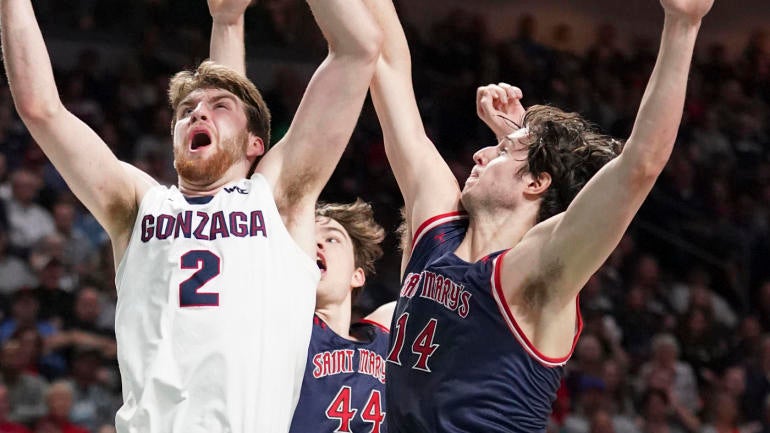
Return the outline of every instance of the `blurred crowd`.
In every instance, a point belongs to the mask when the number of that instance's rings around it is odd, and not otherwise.
[[[691,75],[685,112],[676,147],[666,170],[617,249],[583,289],[581,303],[585,328],[554,406],[550,431],[567,433],[770,432],[770,39],[765,32],[747,30],[745,46],[734,56],[722,45],[699,46]],[[121,402],[114,333],[115,273],[109,241],[93,217],[77,201],[17,118],[6,82],[0,84],[0,432],[73,433],[111,432],[114,415]],[[535,16],[521,15],[505,40],[492,40],[481,15],[457,9],[426,28],[417,29],[405,22],[413,57],[415,88],[426,128],[462,183],[472,168],[471,153],[495,139],[475,116],[475,88],[490,82],[505,81],[523,88],[525,105],[544,102],[581,113],[605,132],[627,138],[655,58],[657,41],[625,34],[608,23],[595,27],[595,42],[580,52],[572,46],[574,29],[567,24],[540,30]],[[55,66],[61,97],[68,108],[95,129],[121,159],[133,163],[163,183],[175,184],[165,89],[170,74],[206,57],[210,21],[204,3],[176,0],[41,2],[35,2],[45,32],[53,38],[120,39],[134,48],[119,68],[108,72],[98,51],[84,48],[69,67]],[[303,1],[265,0],[247,14],[249,52],[266,53],[287,66],[276,71],[264,93],[273,114],[274,138],[281,138],[301,97],[307,80],[300,71],[322,59],[325,46]],[[394,234],[399,223],[400,195],[387,165],[376,115],[368,103],[347,151],[322,197],[329,201],[352,201],[357,195],[373,203],[379,220]],[[361,314],[397,296],[400,255],[396,234],[389,236],[389,250],[357,307]],[[170,58],[161,53],[183,45],[186,51]]]

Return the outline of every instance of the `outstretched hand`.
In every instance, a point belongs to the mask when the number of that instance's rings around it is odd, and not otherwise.
[[[479,87],[477,91],[476,104],[478,117],[492,130],[498,138],[506,136],[513,132],[520,127],[525,113],[525,109],[520,102],[523,96],[522,91],[518,88],[505,83],[500,83]]]
[[[714,0],[661,0],[661,3],[667,15],[688,20],[692,22],[698,22],[707,14],[713,5]]]
[[[255,0],[207,0],[209,11],[212,17],[215,21],[226,22],[233,22],[238,20],[245,12],[246,8],[255,3]]]

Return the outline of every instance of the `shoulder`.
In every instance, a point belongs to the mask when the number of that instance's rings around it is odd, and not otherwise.
[[[392,301],[379,307],[373,312],[364,318],[362,321],[366,323],[370,323],[377,326],[387,332],[389,332],[390,326],[395,309],[396,301]]]

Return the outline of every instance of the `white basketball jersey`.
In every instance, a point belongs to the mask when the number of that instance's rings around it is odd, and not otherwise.
[[[116,274],[117,293],[116,332],[124,402],[115,419],[118,433],[287,433],[301,386],[312,324],[316,286],[321,275],[314,260],[301,250],[284,227],[267,181],[260,174],[229,185],[208,200],[186,199],[177,188],[157,186],[149,190],[141,202],[130,242]]]

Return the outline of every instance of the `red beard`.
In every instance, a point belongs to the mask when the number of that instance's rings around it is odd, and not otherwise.
[[[174,149],[174,166],[180,177],[184,178],[194,184],[203,185],[208,185],[214,183],[223,176],[231,166],[244,156],[247,148],[248,140],[248,134],[244,132],[236,136],[220,143],[222,148],[217,150],[205,159],[199,158],[189,158],[182,151],[177,148]]]

